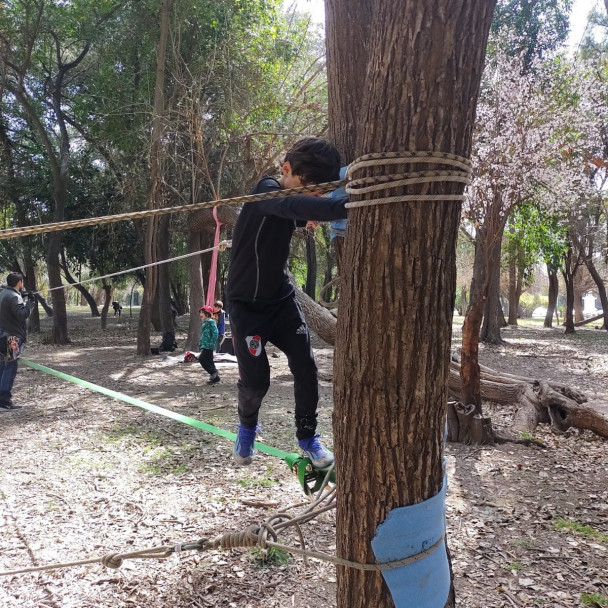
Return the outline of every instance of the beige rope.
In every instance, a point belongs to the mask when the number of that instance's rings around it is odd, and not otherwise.
[[[354,180],[346,189],[347,193],[358,194],[380,190],[391,189],[419,183],[430,183],[442,181],[469,183],[472,167],[470,160],[454,154],[434,151],[429,152],[402,151],[394,152],[371,153],[358,158],[348,167],[347,178],[351,178],[355,173],[364,168],[397,164],[415,164],[422,163],[456,167],[461,171],[438,171],[411,173],[382,176],[371,176]],[[340,180],[297,188],[285,189],[259,194],[243,196],[172,207],[139,211],[94,218],[87,218],[30,226],[17,227],[0,230],[0,240],[77,228],[175,213],[187,212],[224,205],[234,205],[250,202],[256,202],[298,194],[327,193],[346,185],[348,180]],[[351,208],[397,202],[425,200],[464,200],[464,196],[456,195],[431,195],[421,196],[408,195],[347,203],[346,207]],[[379,187],[369,190],[364,188],[375,185]]]
[[[329,182],[297,188],[278,190],[260,194],[250,195],[191,204],[187,205],[156,209],[151,209],[114,215],[80,219],[30,226],[17,227],[0,230],[0,240],[59,231],[75,228],[112,223],[128,220],[145,218],[167,214],[187,212],[224,205],[235,205],[250,202],[255,202],[288,196],[293,194],[322,193],[330,192],[344,185],[346,181]]]
[[[470,184],[471,179],[472,167],[470,160],[454,154],[437,152],[406,152],[375,153],[363,156],[351,163],[347,170],[347,177],[351,178],[357,172],[364,168],[397,164],[410,164],[421,163],[456,167],[460,170],[435,170],[367,177],[349,181],[345,189],[348,194],[361,195],[382,190],[387,190],[425,183],[451,182],[456,183]],[[402,195],[350,202],[346,204],[346,208],[353,208],[399,202],[418,201],[463,201],[466,196],[451,194],[435,194],[433,195]]]
[[[162,260],[117,272],[104,275],[83,280],[78,282],[63,284],[57,287],[49,288],[46,291],[50,292],[55,290],[66,289],[80,285],[105,279],[141,270],[146,268],[176,261],[210,252],[216,249],[221,252],[232,246],[231,245],[231,241],[225,240],[220,242],[217,246],[194,252]],[[37,291],[33,294],[39,294],[43,291]]]

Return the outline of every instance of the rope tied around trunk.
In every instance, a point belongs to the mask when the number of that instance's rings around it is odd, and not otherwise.
[[[373,153],[360,157],[350,164],[347,170],[347,184],[345,189],[348,194],[360,195],[421,184],[442,183],[449,182],[467,185],[471,184],[472,165],[470,160],[455,154],[433,151],[426,152],[404,151],[397,152]],[[449,194],[404,194],[394,196],[356,201],[352,201],[346,204],[346,209],[391,203],[415,201],[465,201],[465,195]],[[354,174],[365,168],[386,166],[400,164],[427,164],[454,167],[450,169],[439,169],[374,176],[353,179]]]

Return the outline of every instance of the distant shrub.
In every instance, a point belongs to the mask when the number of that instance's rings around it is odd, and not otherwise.
[[[521,295],[520,300],[520,305],[521,313],[523,318],[530,318],[534,310],[539,307],[548,307],[548,296],[537,294],[533,295],[527,292]]]

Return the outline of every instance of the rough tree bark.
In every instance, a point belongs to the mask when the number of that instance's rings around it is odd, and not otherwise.
[[[164,96],[163,92],[165,80],[166,56],[170,17],[173,6],[173,0],[163,0],[160,15],[160,27],[159,42],[157,52],[157,64],[150,153],[150,186],[148,196],[148,209],[159,208],[162,192],[162,141],[164,105]],[[146,278],[140,311],[137,340],[137,355],[146,356],[150,354],[150,333],[152,309],[156,293],[158,281],[158,270],[156,266],[146,268]],[[146,232],[144,248],[144,257],[146,265],[156,262],[158,230],[158,220],[154,217],[150,217],[146,224]]]
[[[185,346],[185,350],[197,350],[201,331],[201,324],[198,311],[205,301],[205,293],[203,284],[202,265],[201,255],[189,257],[189,271],[190,293],[189,298],[190,316],[188,333],[188,337]],[[201,233],[197,231],[188,231],[188,251],[193,252],[202,250],[201,241]]]
[[[163,336],[163,340],[167,337],[173,343],[175,339],[175,331],[171,306],[170,270],[172,265],[168,263],[159,265],[158,270],[158,308],[160,319],[160,330]],[[171,215],[165,215],[160,218],[159,223],[158,256],[160,260],[168,259],[170,255],[170,239],[169,230]]]
[[[506,218],[502,213],[500,201],[489,205],[483,224],[478,230],[469,302],[465,316],[462,332],[462,351],[461,370],[463,385],[463,403],[474,405],[477,415],[482,416],[482,408],[479,383],[479,368],[478,359],[480,331],[488,290],[488,284],[490,277],[490,269],[496,259],[500,260],[500,247]]]
[[[356,208],[349,214],[350,228],[345,245],[335,362],[334,425],[338,488],[337,529],[338,556],[361,562],[374,561],[370,543],[380,522],[396,507],[414,504],[436,495],[443,481],[442,451],[445,410],[440,405],[446,400],[451,327],[455,290],[455,252],[461,205],[441,201]],[[348,161],[364,153],[400,150],[441,150],[469,157],[477,98],[494,1],[480,0],[424,2],[420,0],[353,2],[330,0],[326,2],[331,129]],[[394,604],[380,574],[338,567],[338,608],[386,608]],[[409,193],[463,192],[457,185],[438,184],[410,188]],[[421,168],[392,166],[387,173]],[[383,303],[382,319],[375,313],[378,301]],[[362,75],[348,81],[348,76],[358,70]],[[349,23],[349,36],[344,35],[344,24]],[[445,605],[454,605],[452,596]]]
[[[489,262],[494,265],[488,269],[490,276],[488,284],[487,298],[485,302],[483,321],[480,333],[480,340],[485,343],[492,344],[504,344],[501,334],[501,328],[506,325],[500,297],[500,250],[494,253]],[[498,261],[494,258],[498,254]]]

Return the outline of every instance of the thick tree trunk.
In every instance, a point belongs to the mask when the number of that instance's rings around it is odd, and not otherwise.
[[[544,327],[548,328],[552,328],[552,319],[557,307],[557,301],[559,289],[559,284],[557,271],[548,267],[549,288],[548,297],[548,303],[547,310],[544,322]]]
[[[48,234],[48,247],[46,256],[49,285],[52,290],[51,297],[53,312],[53,328],[52,335],[54,344],[65,344],[70,342],[67,331],[67,313],[65,295],[65,289],[52,289],[62,286],[61,272],[59,258],[61,247],[61,233],[57,232]],[[55,217],[55,221],[62,221],[56,219]]]
[[[375,561],[370,544],[378,526],[397,507],[415,504],[437,494],[443,483],[443,433],[446,411],[437,404],[445,403],[451,329],[455,290],[455,252],[460,216],[459,203],[417,202],[357,208],[349,213],[350,229],[345,243],[335,364],[335,400],[334,421],[338,493],[337,522],[337,555],[360,562]],[[417,0],[355,2],[331,0],[326,3],[331,117],[337,117],[341,107],[350,109],[332,128],[347,158],[365,153],[404,150],[439,150],[470,156],[475,107],[494,2],[478,0],[423,2]],[[337,608],[385,608],[395,605],[380,573],[338,567]],[[443,183],[390,191],[390,196],[406,193],[461,193],[462,186]],[[349,82],[332,82],[337,70],[348,76],[352,69],[365,75],[365,86],[358,86],[362,75]],[[420,166],[386,167],[386,173],[420,170]],[[378,302],[382,302],[383,316],[376,315]],[[344,35],[343,24],[349,23],[349,36]],[[444,601],[453,606],[453,593]],[[332,66],[337,56],[345,62]],[[337,135],[346,127],[350,135]]]

